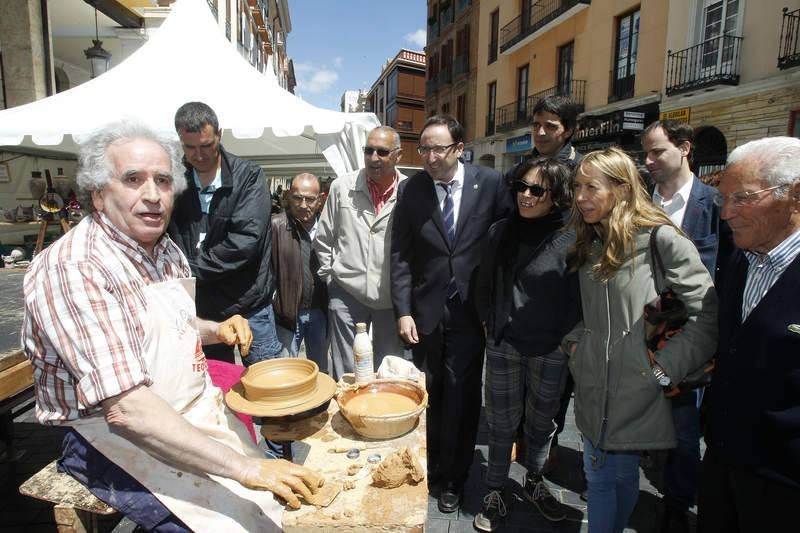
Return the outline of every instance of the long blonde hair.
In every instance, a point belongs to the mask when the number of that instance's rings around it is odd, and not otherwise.
[[[591,243],[600,234],[603,240],[603,249],[598,263],[592,266],[592,270],[597,279],[604,281],[609,280],[634,252],[635,239],[638,228],[669,225],[682,233],[662,210],[654,205],[640,177],[633,160],[622,150],[616,147],[611,147],[606,149],[592,152],[584,156],[576,171],[585,175],[584,169],[591,166],[604,175],[611,183],[615,201],[609,216],[607,232],[603,230],[599,222],[595,224],[587,224],[577,208],[577,203],[573,201],[571,225],[576,229],[576,243],[571,263],[574,269],[580,268],[588,260]]]

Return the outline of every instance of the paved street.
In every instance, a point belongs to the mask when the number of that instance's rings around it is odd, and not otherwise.
[[[40,426],[33,421],[32,410],[28,410],[15,420],[15,447],[25,452],[16,463],[0,462],[0,477],[3,481],[3,496],[0,500],[0,523],[3,531],[48,532],[54,531],[52,509],[50,504],[19,495],[17,488],[22,482],[58,456],[62,429]],[[561,501],[574,507],[575,511],[572,519],[559,523],[551,523],[542,518],[531,504],[519,497],[524,473],[523,469],[514,462],[509,488],[515,493],[504,532],[587,532],[586,503],[580,500],[581,481],[578,468],[580,463],[580,440],[571,410],[568,415],[566,428],[560,437],[559,466],[548,478],[552,489]],[[473,515],[479,511],[485,488],[483,483],[487,454],[486,421],[482,419],[478,445],[472,470],[466,486],[464,504],[460,512],[450,515],[440,514],[432,497],[429,501],[429,517],[427,531],[434,533],[453,533],[474,531],[472,525]],[[23,271],[0,270],[0,349],[8,350],[18,346],[21,320],[21,288]],[[656,454],[647,470],[642,470],[640,498],[628,530],[643,533],[655,533],[661,513],[657,488],[662,457]],[[102,532],[129,533],[134,526],[125,520],[120,524],[106,521],[100,524]]]

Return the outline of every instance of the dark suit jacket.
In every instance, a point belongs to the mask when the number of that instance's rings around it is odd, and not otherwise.
[[[713,199],[717,190],[705,184],[698,179],[694,178],[681,228],[694,243],[700,255],[701,260],[713,277],[715,273],[720,242],[720,208],[713,204]]]
[[[707,405],[709,410],[706,441],[717,457],[730,464],[747,468],[767,478],[800,488],[800,301],[800,256],[792,262],[742,324],[741,319],[742,300],[749,262],[741,251],[736,250],[723,270],[724,274],[718,281],[719,309],[719,353]]]
[[[400,183],[392,228],[391,263],[391,285],[393,306],[397,317],[412,315],[418,330],[423,335],[431,333],[441,320],[447,296],[447,289],[451,275],[455,278],[460,298],[472,310],[474,277],[481,258],[483,243],[490,226],[510,212],[510,196],[499,172],[493,169],[465,164],[464,181],[454,243],[450,245],[446,234],[433,179],[423,171]]]

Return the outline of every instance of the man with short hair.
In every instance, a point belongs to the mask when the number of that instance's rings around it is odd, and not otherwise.
[[[209,106],[201,102],[189,102],[179,108],[175,116],[175,128],[183,146],[188,188],[177,197],[169,232],[188,259],[193,274],[197,279],[197,308],[199,314],[215,319],[237,313],[245,315],[252,329],[254,339],[250,355],[242,360],[245,365],[278,356],[282,347],[277,337],[271,301],[274,285],[271,267],[271,237],[269,188],[262,170],[258,165],[235,156],[225,150],[220,143],[221,131],[216,114]],[[234,362],[234,351],[227,345],[208,346],[207,355],[211,358]]]
[[[397,334],[390,293],[389,268],[389,255],[391,236],[389,230],[395,206],[398,184],[406,178],[395,168],[403,154],[399,135],[392,127],[381,126],[370,131],[363,149],[365,169],[337,178],[331,185],[319,223],[314,245],[320,261],[319,276],[328,283],[330,347],[334,379],[340,379],[344,373],[352,373],[354,369],[352,347],[355,334],[355,324],[361,322],[371,324],[374,364],[376,370],[386,355],[403,356],[404,347]]]
[[[474,303],[475,279],[482,255],[484,239],[491,224],[509,214],[511,198],[499,172],[485,167],[477,167],[460,162],[464,147],[462,126],[450,115],[437,115],[429,118],[423,126],[418,148],[426,170],[401,183],[392,229],[391,258],[392,297],[400,335],[412,347],[414,363],[425,372],[429,401],[427,416],[427,442],[429,485],[442,484],[437,506],[444,513],[455,512],[460,505],[463,487],[473,458],[481,406],[481,385],[485,337]]]
[[[712,202],[718,191],[699,180],[690,169],[690,157],[693,147],[693,130],[688,124],[672,120],[652,122],[643,132],[641,141],[646,157],[646,168],[655,186],[652,192],[653,202],[664,210],[674,224],[682,229],[695,245],[703,263],[713,278],[716,272],[717,258],[721,239],[720,231],[728,229],[720,225],[719,208]],[[678,446],[669,450],[664,470],[664,510],[661,533],[689,533],[687,510],[695,504],[700,468],[700,409],[704,388],[682,392],[671,400],[673,418]]]
[[[706,400],[708,411],[705,439],[707,447],[703,460],[698,503],[698,532],[786,531],[787,516],[800,500],[800,318],[800,138],[772,137],[746,143],[731,152],[719,188],[717,203],[721,205],[721,217],[732,229],[734,242],[739,249],[727,261],[718,278],[719,312],[719,336],[718,357],[711,389]]]
[[[317,363],[321,372],[329,373],[327,346],[327,288],[318,275],[319,261],[312,245],[317,229],[317,215],[321,200],[320,179],[313,174],[303,173],[294,177],[288,191],[285,211],[272,217],[272,269],[275,275],[277,287],[273,300],[278,336],[283,345],[283,354],[287,356],[297,356],[301,342],[305,343],[305,351],[307,358]]]
[[[222,392],[210,382],[202,341],[241,345],[242,354],[247,354],[249,329],[240,315],[220,323],[196,318],[189,264],[166,232],[176,194],[186,187],[178,147],[141,124],[125,120],[93,134],[81,145],[77,183],[93,213],[34,259],[25,276],[22,342],[34,370],[37,421],[43,424],[67,426],[58,469],[68,472],[100,499],[148,531],[280,531],[283,508],[270,492],[299,508],[298,496],[308,497],[322,481],[314,472],[282,460],[265,460],[244,427],[224,405]]]

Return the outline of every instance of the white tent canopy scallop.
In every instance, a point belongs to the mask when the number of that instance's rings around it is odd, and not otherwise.
[[[250,65],[223,35],[204,0],[178,0],[162,26],[141,48],[120,64],[106,73],[77,87],[35,102],[0,112],[0,145],[38,146],[75,153],[82,137],[112,121],[135,117],[161,132],[174,135],[173,118],[178,107],[188,101],[204,101],[216,111],[223,129],[223,143],[231,152],[254,160],[265,167],[314,170],[306,165],[323,162],[322,155],[337,176],[364,166],[359,152],[369,130],[379,125],[373,113],[343,113],[318,108],[302,100],[280,87],[272,72],[262,74]]]

